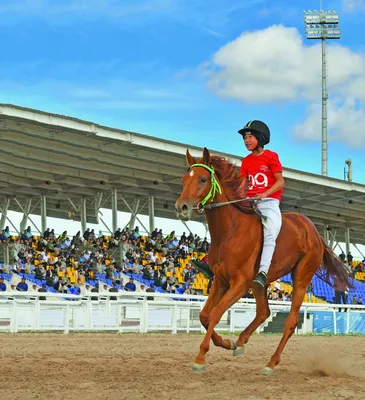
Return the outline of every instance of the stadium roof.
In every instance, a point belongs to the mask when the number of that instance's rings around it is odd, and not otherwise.
[[[87,197],[87,223],[97,223],[96,195],[103,192],[103,198],[98,201],[102,208],[111,208],[112,200],[109,195],[114,187],[118,190],[118,211],[130,212],[125,200],[130,206],[137,197],[141,199],[141,207],[150,194],[154,196],[155,216],[175,219],[174,204],[181,190],[181,178],[186,171],[185,155],[187,147],[195,157],[202,154],[202,148],[114,128],[104,126],[74,118],[7,104],[0,104],[0,155],[3,174],[0,175],[0,201],[10,198],[9,210],[22,212],[20,205],[30,198],[34,199],[32,214],[40,215],[41,207],[38,201],[42,195],[47,197],[47,216],[69,219],[70,200],[75,204]],[[310,217],[323,234],[324,226],[329,226],[333,232],[337,230],[336,240],[344,241],[345,227],[350,229],[352,243],[365,244],[365,185],[286,168],[284,174],[286,184],[282,207],[283,211],[295,211],[303,213]],[[213,154],[222,155],[239,166],[241,157],[212,150]],[[138,214],[149,215],[148,202]]]

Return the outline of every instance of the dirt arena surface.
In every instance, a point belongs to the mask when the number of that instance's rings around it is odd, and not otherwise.
[[[229,351],[212,347],[209,354],[207,370],[202,374],[192,373],[191,366],[202,337],[197,335],[150,334],[146,335],[130,334],[56,334],[1,334],[0,386],[1,400],[54,399],[92,400],[97,399],[109,400],[130,399],[187,399],[191,400],[206,399],[212,400],[235,399],[251,400],[270,399],[291,400],[297,398],[301,400],[314,399],[365,399],[365,360],[364,337],[335,337],[293,336],[273,377],[262,376],[259,372],[271,355],[279,341],[279,336],[254,335],[243,357],[233,357]]]

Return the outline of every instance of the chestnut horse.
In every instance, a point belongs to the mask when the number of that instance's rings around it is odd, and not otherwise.
[[[233,351],[234,356],[244,354],[244,346],[255,331],[270,315],[267,293],[267,286],[262,289],[251,283],[258,271],[262,245],[262,223],[258,215],[253,212],[252,202],[244,201],[227,204],[218,204],[242,199],[241,179],[238,168],[223,158],[210,155],[209,151],[204,147],[203,158],[194,159],[187,150],[186,154],[189,170],[183,178],[183,190],[175,205],[178,217],[185,221],[190,220],[195,212],[204,209],[211,237],[211,244],[209,252],[209,265],[215,275],[208,298],[200,315],[200,320],[207,332],[200,346],[200,350],[193,365],[193,370],[197,372],[204,370],[206,365],[206,354],[209,350],[210,338],[216,346]],[[283,213],[282,227],[276,242],[276,247],[267,277],[267,285],[281,277],[291,272],[293,279],[293,294],[291,308],[285,323],[283,335],[277,349],[261,373],[272,376],[275,366],[279,363],[282,351],[297,326],[299,313],[307,288],[318,269],[323,266],[325,274],[324,280],[331,284],[332,278],[347,288],[353,287],[346,270],[321,237],[313,223],[304,215],[297,213]],[[239,336],[236,342],[221,337],[214,330],[224,313],[244,295],[251,287],[256,300],[256,317]]]

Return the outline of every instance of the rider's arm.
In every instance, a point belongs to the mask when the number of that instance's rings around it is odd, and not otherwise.
[[[247,190],[246,186],[248,174],[248,172],[243,159],[242,162],[240,170],[241,183],[240,186],[240,191],[239,191],[242,198],[243,198],[246,196],[246,192]]]
[[[275,183],[269,189],[259,196],[261,199],[269,196],[284,187],[284,180],[282,172],[283,172],[283,168],[280,161],[278,156],[276,153],[272,152],[273,157],[271,159],[268,164],[270,169],[274,175],[275,179]]]
[[[278,172],[274,174],[275,180],[276,180],[273,186],[266,191],[265,190],[264,197],[267,197],[272,194],[284,187],[284,179],[282,173],[283,172]]]
[[[243,199],[246,195],[247,187],[246,188],[247,178],[245,177],[241,177],[240,194]]]

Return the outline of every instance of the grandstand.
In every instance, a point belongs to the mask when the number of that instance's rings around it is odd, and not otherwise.
[[[0,263],[0,275],[7,283],[7,291],[17,290],[16,286],[23,277],[34,290],[44,289],[48,292],[81,295],[87,291],[117,291],[130,290],[126,282],[132,277],[137,286],[134,290],[148,290],[162,293],[193,294],[208,294],[209,280],[191,265],[192,259],[204,259],[209,251],[209,243],[194,234],[178,239],[173,233],[166,235],[156,229],[151,236],[140,235],[137,226],[132,232],[117,230],[113,236],[100,236],[96,238],[86,230],[81,238],[76,234],[71,239],[64,235],[54,236],[47,231],[41,236],[33,236],[28,226],[28,237],[7,236],[3,231],[0,237],[0,241],[11,250],[11,264]],[[313,279],[313,296],[306,295],[304,301],[308,303],[334,303],[334,290],[315,275]],[[293,289],[291,274],[281,277],[281,281],[271,285],[269,298],[290,301],[290,295]],[[349,303],[355,296],[365,298],[365,284],[355,280],[355,291],[350,294]],[[354,278],[363,278],[364,272],[355,272],[359,264],[353,261]]]
[[[10,265],[0,264],[0,268],[3,272],[2,276],[9,284],[24,277],[30,285],[45,286],[48,292],[56,292],[55,287],[62,293],[81,294],[80,287],[84,288],[87,283],[92,289],[105,284],[108,290],[114,285],[119,290],[127,290],[123,282],[132,276],[139,286],[154,287],[155,292],[165,292],[162,287],[167,278],[176,277],[176,281],[167,291],[173,293],[186,293],[191,294],[198,293],[207,294],[208,280],[190,265],[191,258],[200,258],[206,255],[200,251],[204,243],[199,237],[190,235],[186,240],[191,249],[196,248],[191,253],[187,253],[181,248],[186,245],[184,240],[178,241],[175,236],[170,236],[168,248],[166,238],[160,234],[155,239],[155,246],[147,249],[146,244],[151,237],[143,236],[136,236],[138,228],[131,232],[125,231],[118,232],[112,237],[100,237],[96,239],[91,235],[86,239],[86,231],[81,242],[76,235],[71,240],[66,236],[59,236],[47,235],[45,243],[45,234],[41,237],[31,235],[26,239],[21,237],[1,235],[0,241],[11,250]],[[18,259],[17,249],[24,249],[24,259]],[[43,278],[38,276],[37,267],[43,266]],[[146,267],[151,267],[152,274],[146,278]],[[160,279],[156,273],[159,267],[163,267]],[[125,254],[120,254],[119,247],[124,247]],[[191,290],[187,282],[189,278],[191,282]],[[46,273],[54,270],[53,276]],[[98,269],[98,259],[100,259],[100,269]],[[62,244],[69,243],[61,249]],[[62,282],[62,286],[58,286],[58,282]],[[27,270],[26,262],[30,264]],[[172,261],[168,262],[166,256]],[[110,273],[107,268],[112,269]]]
[[[155,285],[155,279],[146,279],[141,271],[130,273],[121,267],[124,254],[112,239],[119,226],[118,211],[129,212],[131,216],[128,226],[128,234],[133,232],[137,220],[146,233],[138,247],[142,268],[150,262],[145,245],[155,228],[155,216],[171,219],[176,219],[174,205],[181,188],[181,178],[186,170],[185,154],[187,147],[195,157],[203,152],[200,148],[118,129],[114,129],[73,118],[12,105],[0,104],[0,132],[2,136],[2,145],[0,151],[4,172],[0,177],[0,205],[2,216],[0,223],[0,232],[8,222],[16,233],[12,239],[21,238],[28,223],[32,224],[37,232],[34,236],[31,245],[35,255],[31,270],[24,274],[30,284],[39,286],[47,283],[47,279],[37,279],[34,273],[42,251],[38,249],[39,239],[47,229],[47,217],[70,219],[81,222],[81,232],[85,232],[89,223],[103,223],[110,232],[94,247],[76,246],[77,250],[68,260],[66,268],[57,272],[57,278],[71,284],[69,290],[85,288],[85,280],[91,287],[95,287],[95,281],[110,288],[118,278],[122,283],[116,283],[118,289],[124,288],[123,282],[132,274],[135,281],[147,287],[154,283],[155,290],[162,291],[161,287]],[[282,205],[283,211],[302,212],[311,218],[332,249],[345,241],[347,254],[351,245],[365,244],[365,185],[354,183],[285,168],[286,187]],[[119,270],[110,273],[105,271],[79,273],[81,251],[95,252],[106,248],[104,256],[106,270],[110,265]],[[164,279],[175,274],[179,285],[185,285],[184,271],[193,258],[201,258],[207,253],[194,250],[176,258],[175,273],[166,270]],[[333,301],[332,291],[314,281],[314,295],[311,302]],[[201,274],[194,274],[192,289],[198,293],[208,294],[208,280]],[[8,211],[23,212],[23,218],[19,228],[8,218]],[[101,208],[112,209],[112,225],[110,229],[102,217]],[[212,153],[223,156],[239,165],[240,157],[213,151]],[[49,261],[44,265],[47,272],[54,261],[54,251],[48,248]],[[3,263],[8,265],[10,261],[6,246],[2,245],[3,255]],[[284,293],[291,293],[289,276],[282,284]],[[32,214],[41,215],[41,227],[36,226],[31,219]],[[144,226],[139,219],[138,215],[149,215],[149,227]],[[364,280],[365,274],[361,269],[355,276],[357,280]],[[14,275],[4,271],[8,282],[14,279]],[[163,260],[159,252],[154,267]],[[204,222],[203,216],[197,216],[197,221]],[[362,293],[362,282],[357,290]],[[121,228],[127,234],[126,226]]]

